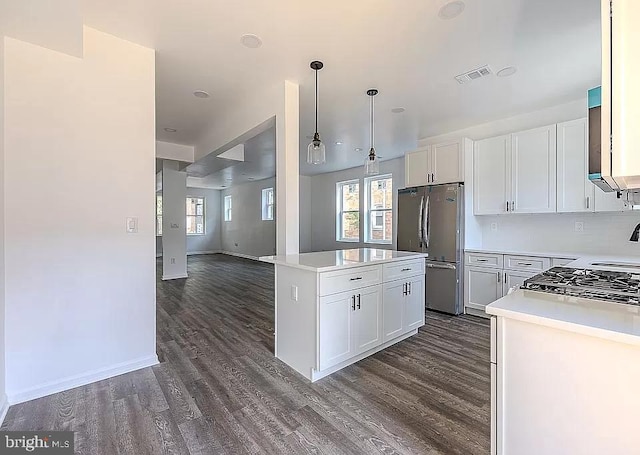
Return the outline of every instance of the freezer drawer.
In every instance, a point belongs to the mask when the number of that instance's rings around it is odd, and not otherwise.
[[[460,274],[461,270],[460,265],[455,263],[435,262],[426,262],[426,307],[431,310],[439,311],[454,314],[461,314],[463,309],[462,300],[462,294],[460,286],[461,280]]]

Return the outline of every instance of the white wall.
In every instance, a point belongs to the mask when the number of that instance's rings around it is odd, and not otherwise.
[[[5,38],[5,169],[5,222],[6,386],[10,401],[15,403],[156,363],[155,342],[154,178],[155,158],[155,51],[85,27],[84,32],[84,58],[73,57],[13,39]],[[139,217],[138,234],[128,234],[125,229],[127,217]]]
[[[311,217],[311,177],[300,175],[299,180],[300,189],[299,192],[299,203],[300,207],[299,211],[300,221],[300,252],[308,252],[312,251]]]
[[[634,227],[640,220],[640,213],[599,213],[595,214],[554,214],[479,216],[473,218],[479,235],[466,240],[467,247],[474,248],[517,250],[548,252],[563,252],[579,254],[612,254],[631,255],[640,254],[640,245],[627,242]],[[550,108],[512,117],[421,140],[421,145],[438,142],[455,137],[467,137],[476,140],[584,117],[587,115],[586,94],[585,98]],[[575,221],[584,221],[584,232],[575,232]],[[467,165],[466,180],[470,181],[472,177],[471,169]],[[497,224],[498,231],[491,231],[492,222]],[[470,208],[472,203],[469,197],[466,202]],[[474,233],[467,227],[467,235]],[[472,210],[466,215],[471,217]]]
[[[311,243],[312,251],[322,251],[364,247],[395,248],[396,242],[397,210],[397,189],[403,188],[405,179],[404,170],[404,157],[391,160],[382,161],[380,165],[380,174],[392,174],[394,195],[393,204],[393,218],[394,222],[393,241],[391,245],[367,244],[363,242],[336,242],[336,223],[337,207],[336,186],[337,182],[356,179],[360,179],[360,197],[361,219],[364,220],[364,166],[323,174],[311,176]],[[364,241],[364,223],[360,222],[360,238]]]
[[[192,163],[194,160],[195,147],[191,146],[160,141],[156,141],[156,158]]]
[[[231,187],[221,192],[221,212],[224,210],[224,196],[232,195],[232,221],[225,221],[221,213],[222,223],[221,233],[222,251],[254,257],[275,254],[276,242],[276,221],[262,221],[262,212],[261,193],[264,188],[275,188],[275,178],[272,178]]]
[[[163,259],[162,280],[187,278],[186,237],[186,172],[178,171],[178,163],[174,161],[164,160],[162,175],[162,209],[163,213],[162,224],[162,243]]]
[[[4,215],[5,211],[4,194],[5,181],[4,162],[5,155],[4,150],[4,62],[4,38],[0,33],[0,425],[7,409],[7,402],[5,382],[5,275],[6,271],[5,266],[5,220]]]

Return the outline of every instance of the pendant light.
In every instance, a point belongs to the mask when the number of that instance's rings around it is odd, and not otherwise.
[[[323,63],[319,61],[314,61],[309,65],[315,72],[315,131],[312,142],[309,144],[308,149],[307,162],[310,164],[324,164],[326,161],[326,149],[320,138],[318,131],[318,71],[323,68]]]
[[[371,121],[370,132],[371,136],[370,141],[371,145],[369,153],[365,161],[365,175],[371,176],[379,174],[379,160],[376,154],[374,146],[374,98],[378,93],[378,89],[370,89],[366,92],[370,99],[370,123]]]

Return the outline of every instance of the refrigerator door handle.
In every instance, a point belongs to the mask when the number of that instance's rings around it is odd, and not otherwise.
[[[419,211],[418,228],[418,239],[419,239],[421,246],[424,241],[423,224],[424,201],[424,196],[422,196],[421,199]]]
[[[430,213],[429,215],[430,207],[430,196],[427,196],[424,212],[423,221],[424,224],[423,229],[426,247],[428,248],[429,246],[430,224]]]

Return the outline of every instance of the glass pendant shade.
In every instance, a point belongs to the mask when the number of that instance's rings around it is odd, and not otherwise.
[[[326,149],[325,145],[321,141],[317,132],[312,141],[308,146],[308,150],[307,161],[310,164],[324,164],[326,161]]]
[[[380,162],[373,149],[372,148],[369,154],[365,161],[365,175],[370,176],[379,174],[380,170],[379,165]]]

